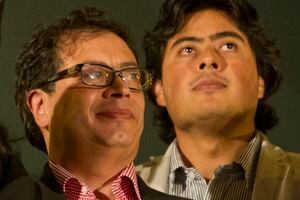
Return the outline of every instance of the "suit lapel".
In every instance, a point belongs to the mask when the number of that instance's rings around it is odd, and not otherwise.
[[[56,200],[60,199],[64,199],[64,195],[63,191],[60,187],[53,174],[49,167],[48,163],[46,163],[44,167],[44,170],[42,175],[40,179],[39,185],[41,189],[43,195],[43,199]]]
[[[252,199],[258,199],[271,200],[278,199],[280,194],[279,194],[282,189],[282,184],[283,180],[289,173],[289,169],[285,162],[287,158],[286,154],[284,154],[280,148],[274,146],[268,142],[265,136],[263,136],[263,140],[260,153],[258,165],[256,173],[256,176],[253,188]]]
[[[147,178],[147,183],[149,183],[149,185],[155,189],[161,192],[166,193],[168,192],[168,183],[170,171],[170,161],[172,149],[174,144],[172,143],[168,148],[165,154],[161,157],[154,158],[154,160],[150,161],[154,163],[152,167],[148,170],[152,170],[148,173],[151,174],[153,174],[153,176],[149,175]]]

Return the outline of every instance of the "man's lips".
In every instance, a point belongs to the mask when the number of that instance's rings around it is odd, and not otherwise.
[[[200,91],[209,91],[220,90],[225,88],[228,86],[223,82],[222,81],[215,79],[203,79],[198,82],[193,86],[193,90]]]
[[[134,117],[133,113],[130,109],[114,108],[108,108],[110,109],[105,109],[101,111],[96,114],[98,117],[102,117],[114,119],[130,119]]]

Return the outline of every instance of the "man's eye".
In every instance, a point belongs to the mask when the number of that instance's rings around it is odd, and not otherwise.
[[[89,78],[94,79],[98,79],[103,77],[104,75],[105,77],[105,73],[104,73],[100,71],[92,71],[88,73],[89,77]]]
[[[140,81],[141,77],[141,74],[138,72],[123,72],[122,75],[123,80],[138,81]]]
[[[184,48],[180,50],[180,54],[183,55],[189,55],[195,52],[194,48],[190,47],[184,47]]]
[[[229,43],[226,43],[221,46],[221,50],[228,51],[235,51],[237,48],[235,44],[233,43],[227,42]]]
[[[140,80],[140,75],[136,73],[132,73],[131,75],[131,79],[134,80]]]

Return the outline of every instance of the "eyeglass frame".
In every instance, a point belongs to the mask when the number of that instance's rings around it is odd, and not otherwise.
[[[153,79],[154,79],[153,72],[145,69],[143,69],[136,67],[127,67],[120,70],[117,70],[109,66],[104,64],[94,63],[81,63],[72,66],[66,69],[56,73],[55,75],[40,84],[40,87],[44,87],[46,85],[50,83],[52,83],[65,78],[76,73],[80,73],[80,78],[82,83],[89,86],[97,87],[101,87],[101,88],[109,86],[112,84],[115,77],[118,76],[122,78],[122,71],[129,69],[137,69],[140,71],[146,72],[144,73],[149,76],[148,79],[147,83],[145,88],[140,89],[132,88],[129,87],[130,90],[137,91],[141,91],[149,89],[151,87]],[[82,76],[82,69],[84,65],[94,65],[106,68],[111,70],[111,73],[113,76],[110,83],[106,85],[96,85],[90,84],[87,82],[85,82]]]

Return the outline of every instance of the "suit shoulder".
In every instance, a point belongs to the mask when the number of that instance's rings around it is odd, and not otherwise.
[[[297,170],[300,174],[300,154],[298,153],[291,152],[287,152],[287,155],[288,159]]]
[[[7,185],[3,188],[1,189],[0,194],[0,200],[12,200],[10,199],[19,200],[27,200],[40,199],[41,197],[41,191],[40,191],[37,183],[32,179],[28,176],[23,176],[14,180]]]
[[[136,166],[136,170],[138,173],[145,170],[150,169],[160,164],[163,158],[163,156],[151,156],[148,161],[145,162]]]

